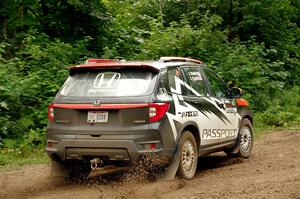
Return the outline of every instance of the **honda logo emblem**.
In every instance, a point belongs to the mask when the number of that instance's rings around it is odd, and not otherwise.
[[[94,81],[94,88],[111,88],[115,86],[119,79],[120,79],[121,75],[120,73],[99,73],[96,77]]]
[[[101,101],[99,100],[95,100],[93,103],[94,106],[100,106],[101,105]]]

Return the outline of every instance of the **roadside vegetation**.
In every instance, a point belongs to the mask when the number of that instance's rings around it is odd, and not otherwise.
[[[258,132],[273,128],[284,128],[299,129],[300,121],[300,2],[296,0],[284,0],[280,1],[266,0],[259,1],[253,0],[229,0],[225,1],[215,0],[116,0],[112,1],[104,0],[63,0],[21,1],[6,0],[0,2],[0,163],[0,167],[8,165],[47,161],[43,151],[45,143],[45,131],[47,123],[47,106],[68,75],[67,66],[76,65],[91,57],[124,59],[128,60],[141,59],[157,59],[161,56],[184,56],[202,60],[220,74],[230,86],[241,87],[255,114],[255,125]]]

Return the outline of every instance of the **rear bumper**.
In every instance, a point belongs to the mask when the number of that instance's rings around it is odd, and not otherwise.
[[[160,140],[155,139],[151,138],[150,134],[142,136],[143,135],[115,135],[96,137],[91,137],[87,135],[56,134],[51,133],[51,135],[48,134],[47,139],[47,143],[51,141],[51,144],[47,144],[46,150],[48,155],[52,160],[61,161],[69,160],[74,159],[88,159],[97,157],[109,159],[107,160],[112,161],[135,161],[141,156],[147,155],[153,157],[157,160],[159,164],[168,164],[171,160],[173,156],[175,148],[163,148]],[[158,147],[154,150],[144,149],[143,144],[146,143],[156,143]]]

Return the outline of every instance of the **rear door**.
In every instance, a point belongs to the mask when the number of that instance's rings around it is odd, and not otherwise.
[[[182,67],[183,72],[184,70],[185,82],[189,85],[186,85],[187,90],[184,96],[184,101],[190,104],[195,107],[198,112],[197,116],[195,120],[198,126],[200,132],[201,142],[201,147],[207,147],[211,145],[215,145],[218,141],[217,139],[212,139],[214,130],[219,128],[220,122],[219,116],[220,111],[216,109],[214,102],[210,99],[209,95],[209,91],[207,87],[199,65],[192,66],[186,66]]]

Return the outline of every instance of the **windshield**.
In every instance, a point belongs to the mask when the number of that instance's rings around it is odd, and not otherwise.
[[[155,82],[156,76],[153,72],[148,71],[123,69],[121,70],[101,70],[93,71],[71,75],[66,81],[60,91],[58,95],[63,96],[86,97],[112,97],[133,96],[148,95],[152,93],[154,87],[152,82]]]

